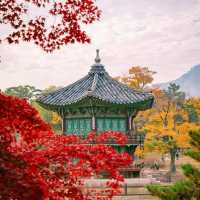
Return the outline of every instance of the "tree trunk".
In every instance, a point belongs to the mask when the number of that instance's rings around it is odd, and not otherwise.
[[[165,162],[165,155],[163,154],[162,153],[161,158],[162,162]]]
[[[171,173],[175,173],[176,171],[175,158],[176,160],[176,151],[178,151],[174,148],[170,150],[170,156],[171,160],[170,165],[170,171]]]

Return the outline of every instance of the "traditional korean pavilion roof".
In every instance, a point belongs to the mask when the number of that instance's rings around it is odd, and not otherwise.
[[[72,105],[77,103],[82,100],[86,98],[92,98],[103,101],[103,102],[108,103],[120,105],[128,105],[134,108],[138,103],[146,105],[142,109],[147,109],[151,107],[154,99],[152,94],[147,92],[143,92],[132,89],[125,85],[115,80],[111,77],[109,75],[106,71],[104,67],[105,66],[101,64],[101,60],[99,56],[99,50],[97,50],[97,55],[95,59],[95,64],[92,65],[90,70],[87,75],[82,78],[74,83],[47,95],[43,95],[37,99],[37,102],[44,106],[51,107],[64,107]]]

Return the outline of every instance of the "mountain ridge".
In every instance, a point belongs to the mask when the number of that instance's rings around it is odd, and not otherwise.
[[[186,93],[186,96],[191,97],[200,97],[200,64],[196,64],[198,65],[195,65],[187,72],[183,74],[183,75],[176,79],[168,82],[155,84],[154,83],[153,87],[158,87],[162,89],[167,89],[170,83],[174,83],[178,85],[179,85],[181,90]]]

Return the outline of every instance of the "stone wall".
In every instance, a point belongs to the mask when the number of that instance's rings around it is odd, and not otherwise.
[[[147,189],[143,186],[138,186],[140,187],[136,186],[129,186],[125,189],[123,189],[123,193],[119,196],[115,196],[117,197],[113,198],[113,200],[158,200],[158,198],[152,196]]]
[[[152,184],[157,183],[155,179],[151,178],[134,178],[130,179],[126,179],[121,188],[121,194],[113,198],[115,200],[158,200],[158,198],[152,196],[146,188],[145,186],[149,184]],[[85,190],[90,189],[101,190],[103,187],[105,190],[106,186],[106,181],[108,180],[98,179],[91,179],[86,181]]]

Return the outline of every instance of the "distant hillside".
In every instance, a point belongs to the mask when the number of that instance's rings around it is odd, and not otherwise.
[[[200,64],[198,64],[191,68],[188,72],[184,74],[179,78],[173,81],[165,83],[157,84],[153,86],[159,87],[163,89],[166,89],[168,87],[169,83],[175,83],[181,86],[181,90],[185,92],[187,96],[192,97],[200,97]]]

